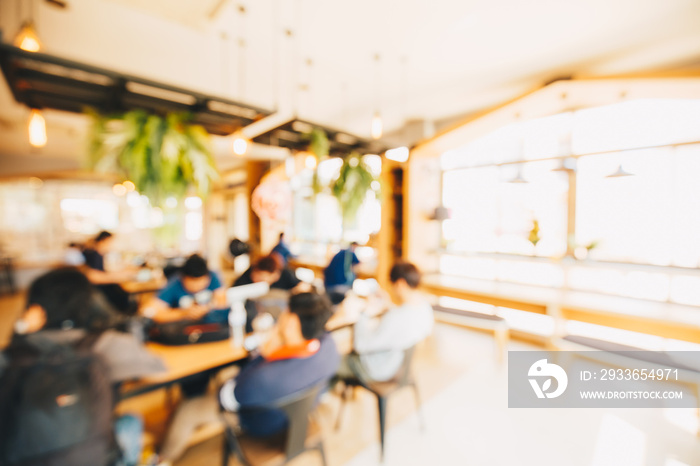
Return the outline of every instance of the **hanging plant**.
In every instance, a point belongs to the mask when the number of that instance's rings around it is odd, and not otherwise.
[[[210,148],[208,133],[201,126],[189,124],[191,117],[183,113],[172,113],[163,117],[140,110],[135,110],[118,115],[105,116],[93,113],[93,124],[90,138],[89,161],[91,168],[97,171],[118,174],[125,180],[132,181],[139,193],[147,196],[153,206],[160,206],[167,197],[183,198],[190,186],[194,188],[201,197],[206,197],[218,175]]]
[[[354,220],[357,213],[364,201],[369,191],[372,190],[378,193],[379,183],[369,166],[365,163],[360,155],[356,153],[352,153],[345,159],[337,177],[331,184],[331,191],[334,197],[338,200],[342,214],[344,222],[350,223]]]
[[[328,157],[330,150],[330,143],[326,134],[325,131],[319,128],[313,128],[310,132],[304,135],[304,139],[309,141],[308,151],[316,158],[316,166],[312,178],[312,189],[314,194],[320,193],[323,189],[319,177],[319,168],[320,162]]]

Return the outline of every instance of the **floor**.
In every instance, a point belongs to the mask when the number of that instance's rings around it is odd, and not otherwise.
[[[422,411],[427,422],[426,431],[421,431],[410,391],[398,393],[389,404],[390,429],[387,440],[385,466],[459,465],[492,466],[700,466],[700,438],[695,435],[699,420],[694,409],[663,410],[659,409],[611,410],[552,409],[548,410],[511,409],[507,408],[507,373],[505,364],[497,364],[493,338],[487,334],[438,323],[433,337],[418,349],[414,368],[423,397]],[[340,429],[336,431],[333,426],[339,403],[337,396],[328,396],[319,408],[325,425],[328,461],[331,466],[363,466],[380,464],[375,401],[369,394],[358,390],[356,398],[347,409]],[[177,466],[220,464],[221,438],[216,438],[190,449]],[[315,454],[309,453],[293,461],[295,465],[320,464]],[[532,350],[537,348],[524,343],[511,342],[508,350]]]

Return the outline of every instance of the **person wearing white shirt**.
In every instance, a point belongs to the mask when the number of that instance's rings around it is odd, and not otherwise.
[[[432,333],[434,322],[432,306],[418,289],[421,275],[416,266],[407,262],[399,262],[393,266],[390,272],[391,292],[397,306],[391,307],[382,316],[378,325],[373,326],[367,313],[361,315],[354,329],[354,357],[358,357],[363,368],[369,377],[376,381],[385,381],[393,378],[403,361],[403,350],[408,349],[423,340]],[[341,368],[340,376],[350,368],[344,363]]]

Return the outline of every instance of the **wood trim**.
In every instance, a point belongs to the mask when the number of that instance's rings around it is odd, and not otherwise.
[[[568,320],[577,321],[599,325],[646,334],[696,343],[700,342],[700,327],[696,327],[679,323],[634,316],[629,316],[601,311],[596,311],[581,309],[567,308],[565,307],[561,309],[562,317]]]
[[[491,113],[506,107],[549,86],[554,83],[549,83],[537,86],[529,91],[523,93],[500,104],[472,113],[465,118],[460,120],[444,129],[441,130],[431,137],[420,142],[414,146],[412,150],[418,151],[424,149],[427,145],[456,130]]]
[[[493,305],[500,307],[504,307],[540,314],[547,314],[547,304],[530,303],[523,301],[515,300],[489,295],[472,292],[460,289],[427,284],[422,284],[421,289],[425,292],[439,296],[449,297]]]

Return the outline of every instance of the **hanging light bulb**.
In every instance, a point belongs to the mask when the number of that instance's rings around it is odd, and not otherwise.
[[[26,21],[22,26],[14,41],[15,46],[23,50],[31,52],[38,52],[41,48],[41,44],[37,35],[32,21]]]
[[[248,141],[244,138],[239,135],[234,138],[233,143],[233,151],[236,155],[243,156],[247,151],[248,145]]]
[[[29,141],[32,146],[37,147],[42,147],[46,145],[47,141],[46,125],[45,120],[40,111],[32,108],[29,120],[28,127]]]
[[[371,135],[373,139],[378,139],[382,136],[383,132],[383,122],[381,117],[378,112],[373,115],[371,126]]]

